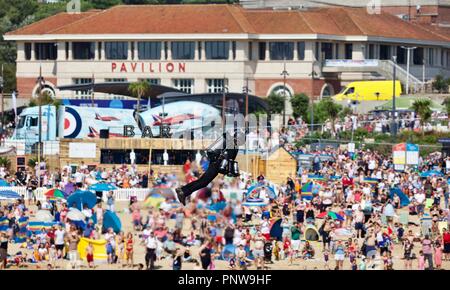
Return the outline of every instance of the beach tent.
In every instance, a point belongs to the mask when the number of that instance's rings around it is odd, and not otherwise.
[[[0,217],[0,232],[4,232],[8,230],[9,228],[9,219],[8,221],[7,217],[3,216],[4,217]]]
[[[59,224],[55,222],[42,222],[30,221],[29,223],[28,221],[27,230],[36,234],[42,233],[41,232],[41,230],[44,229],[47,231],[51,229],[53,226]]]
[[[320,236],[318,231],[315,226],[311,225],[307,225],[305,229],[304,235],[304,239],[307,241],[318,241]]]
[[[258,183],[258,184],[252,186],[248,188],[247,193],[247,197],[253,195],[251,194],[257,193],[258,198],[259,196],[259,194],[262,189],[266,189],[266,193],[270,199],[275,199],[276,197],[275,189],[273,187],[263,184]]]
[[[267,203],[263,200],[259,198],[247,198],[245,202],[241,204],[244,206],[251,207],[262,207],[267,206]]]
[[[236,251],[236,246],[232,244],[227,244],[229,245],[225,245],[222,252],[220,257],[222,260],[229,261],[231,255],[234,255]]]
[[[107,241],[103,239],[99,240],[94,240],[85,238],[81,238],[78,245],[78,251],[79,255],[82,260],[86,260],[86,249],[90,243],[92,244],[94,251],[94,263],[97,264],[102,264],[107,263],[107,256],[106,247]]]
[[[18,225],[19,229],[14,238],[14,242],[17,243],[22,243],[26,241],[28,229],[27,231],[27,228],[29,220],[29,217],[23,216],[18,219]]]
[[[403,191],[396,187],[390,189],[390,198],[393,199],[394,195],[397,195],[400,199],[400,205],[401,207],[408,206],[410,202],[409,198],[403,192]]]
[[[121,230],[121,222],[119,218],[114,212],[108,210],[104,213],[103,220],[103,229],[105,230],[112,227],[115,233],[119,233]]]
[[[301,191],[301,195],[302,199],[309,200],[311,200],[313,197],[313,184],[312,182],[308,182],[302,187]]]
[[[0,179],[0,187],[9,187],[10,185],[6,180],[2,179]]]
[[[276,219],[278,220],[274,220],[271,226],[270,232],[270,236],[274,238],[278,241],[282,241],[282,234],[283,230],[281,226],[282,219]]]

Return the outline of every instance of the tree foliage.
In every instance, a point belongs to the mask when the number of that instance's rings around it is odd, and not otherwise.
[[[139,113],[140,109],[140,105],[141,99],[150,89],[150,85],[147,81],[141,80],[142,81],[135,82],[130,84],[128,88],[128,89],[131,93],[133,96],[137,97],[138,101],[137,102],[137,110]]]
[[[280,114],[283,112],[284,106],[285,97],[281,95],[273,93],[268,96],[267,101],[269,109],[269,112],[272,114]]]
[[[422,127],[422,131],[423,131],[423,127],[425,123],[429,121],[431,118],[432,113],[431,106],[431,100],[429,99],[418,99],[412,104],[412,108],[420,117],[420,123]]]
[[[449,79],[445,79],[441,74],[437,74],[432,84],[433,90],[435,90],[439,92],[439,93],[443,93],[448,92],[450,81],[450,77]]]
[[[301,117],[303,119],[301,120],[306,120],[308,116],[309,104],[310,100],[308,96],[303,93],[299,93],[301,94],[295,94],[291,99],[291,103],[293,111],[293,114],[295,118]]]

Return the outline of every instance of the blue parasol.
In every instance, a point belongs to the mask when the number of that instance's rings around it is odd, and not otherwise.
[[[10,185],[6,180],[2,179],[0,179],[0,187],[10,187]]]
[[[71,195],[67,198],[67,202],[70,207],[74,206],[80,210],[82,210],[84,205],[88,205],[86,206],[91,209],[96,205],[97,201],[97,196],[93,193],[89,191],[76,190],[72,195]]]

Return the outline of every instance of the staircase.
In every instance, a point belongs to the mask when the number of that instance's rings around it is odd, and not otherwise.
[[[390,60],[379,60],[378,73],[386,77],[386,79],[392,79],[393,75],[394,65],[396,69],[396,79],[400,81],[406,87],[408,76],[407,71],[403,68],[397,64]],[[410,73],[409,76],[409,88],[410,92],[405,92],[406,94],[411,93],[417,93],[421,91],[424,87],[424,83],[416,77]]]

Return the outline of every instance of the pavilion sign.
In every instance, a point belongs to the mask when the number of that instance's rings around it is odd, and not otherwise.
[[[185,73],[186,69],[186,63],[182,62],[175,63],[173,62],[164,62],[166,63],[158,62],[111,62],[111,72],[116,73],[114,72],[123,73]]]

